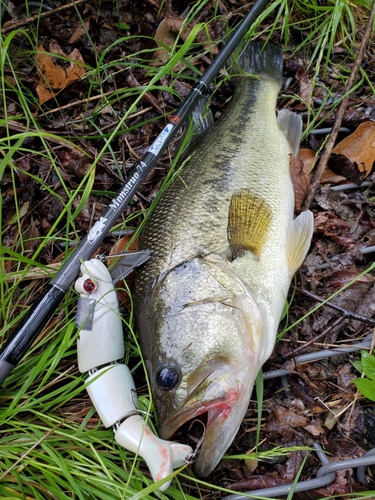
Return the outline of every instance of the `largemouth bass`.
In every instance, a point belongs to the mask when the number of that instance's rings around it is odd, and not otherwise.
[[[141,247],[151,250],[152,257],[137,274],[135,298],[136,315],[143,352],[148,366],[161,437],[170,439],[186,421],[207,413],[206,433],[196,465],[196,472],[204,477],[212,471],[234,439],[248,406],[255,379],[262,365],[271,354],[292,276],[301,264],[308,250],[313,230],[313,217],[310,211],[303,212],[294,220],[294,195],[290,174],[289,155],[298,151],[302,126],[301,118],[291,112],[281,111],[276,119],[276,100],[281,84],[283,59],[281,48],[269,44],[262,52],[259,44],[252,44],[238,58],[243,73],[235,79],[236,93],[224,116],[210,129],[179,176],[161,198],[148,221],[141,237]]]

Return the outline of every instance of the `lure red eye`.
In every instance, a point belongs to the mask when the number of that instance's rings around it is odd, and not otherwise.
[[[91,293],[95,291],[96,289],[96,284],[90,279],[86,279],[83,283],[83,288],[87,293]]]

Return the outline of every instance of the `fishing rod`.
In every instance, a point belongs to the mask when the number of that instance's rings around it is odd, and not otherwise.
[[[169,122],[164,128],[134,169],[128,180],[112,200],[97,221],[82,240],[30,309],[20,325],[4,344],[0,351],[0,386],[19,362],[58,306],[67,291],[79,274],[81,261],[88,260],[97,249],[118,218],[124,211],[143,182],[151,171],[174,137],[181,126],[187,119],[199,100],[203,97],[210,84],[243,38],[253,23],[262,12],[267,0],[257,0],[253,7],[226,43],[224,47],[214,59],[201,78],[194,86],[186,98],[173,115],[169,117]]]

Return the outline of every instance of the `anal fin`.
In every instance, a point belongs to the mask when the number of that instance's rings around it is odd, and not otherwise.
[[[258,259],[262,251],[268,236],[272,218],[272,212],[270,207],[266,201],[260,196],[248,189],[241,189],[233,193],[230,204],[228,218],[228,237],[233,259],[240,256],[246,251],[251,251]]]
[[[312,212],[308,210],[299,214],[290,224],[288,229],[287,240],[288,264],[290,276],[292,277],[301,265],[309,249],[314,227],[314,221]]]
[[[295,158],[298,155],[302,131],[302,120],[300,116],[293,112],[285,109],[279,111],[277,118],[278,128],[283,132],[289,144],[292,153]]]

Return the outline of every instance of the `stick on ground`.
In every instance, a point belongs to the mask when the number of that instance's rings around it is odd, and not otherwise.
[[[359,68],[362,63],[366,46],[367,46],[373,28],[373,24],[375,9],[375,0],[372,1],[370,14],[360,47],[345,89],[345,93],[346,95],[338,109],[335,123],[329,138],[322,154],[312,182],[311,188],[304,207],[305,210],[309,209],[313,201],[316,192],[319,187],[322,176],[326,168],[338,135],[339,131],[345,111],[348,105],[350,93],[357,75]]]

